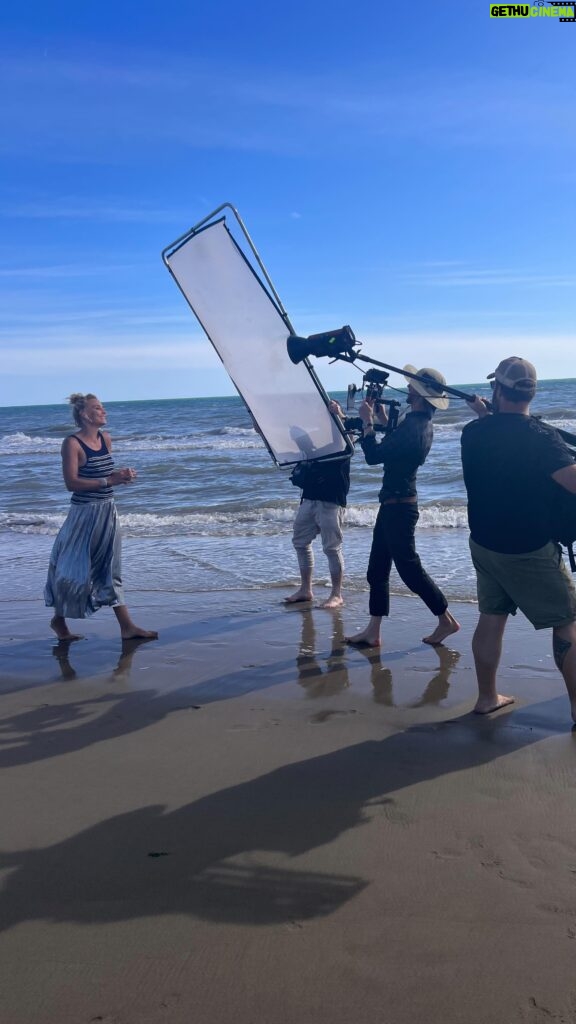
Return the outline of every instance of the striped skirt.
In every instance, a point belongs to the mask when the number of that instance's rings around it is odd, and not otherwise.
[[[56,616],[83,618],[91,615],[102,606],[123,605],[124,601],[121,573],[121,538],[116,507],[113,499],[81,504],[71,504],[67,517],[57,536],[52,550],[44,596],[46,605],[53,608]]]

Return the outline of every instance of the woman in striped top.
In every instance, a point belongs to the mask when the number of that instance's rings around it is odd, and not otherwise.
[[[103,606],[113,606],[123,639],[154,639],[158,632],[141,629],[132,620],[124,600],[121,573],[121,541],[117,514],[113,493],[114,486],[131,483],[136,477],[136,471],[130,467],[115,469],[111,453],[112,445],[110,435],[102,429],[106,423],[106,411],[95,395],[72,394],[69,399],[78,430],[64,439],[61,452],[64,482],[72,497],[68,515],[55,541],[51,555],[45,594],[46,605],[55,609],[50,625],[60,640],[80,639],[79,635],[70,633],[65,617],[78,618],[87,617]]]

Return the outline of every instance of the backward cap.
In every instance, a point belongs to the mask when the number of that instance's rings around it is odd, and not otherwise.
[[[515,391],[531,394],[536,390],[537,380],[536,370],[532,363],[522,357],[512,356],[501,361],[494,372],[488,375],[488,379],[494,379],[503,386]]]

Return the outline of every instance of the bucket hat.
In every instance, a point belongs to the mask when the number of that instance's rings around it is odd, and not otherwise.
[[[449,399],[443,389],[446,384],[444,376],[438,371],[432,368],[423,368],[418,370],[413,366],[408,364],[403,367],[404,372],[417,375],[430,380],[430,385],[423,381],[405,377],[407,381],[417,393],[423,397],[435,408],[441,410],[447,409],[449,404]]]

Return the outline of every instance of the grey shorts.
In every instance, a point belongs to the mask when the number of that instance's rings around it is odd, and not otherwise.
[[[306,548],[320,533],[324,552],[341,548],[343,536],[343,527],[345,511],[343,507],[334,503],[307,499],[303,499],[299,507],[293,526],[293,544],[295,548]]]
[[[493,615],[514,615],[518,607],[537,630],[558,627],[576,620],[576,591],[573,581],[564,564],[559,545],[551,541],[541,548],[530,552],[518,554],[505,554],[492,551],[477,544],[470,537],[470,548],[477,577],[477,593],[480,612]]]

